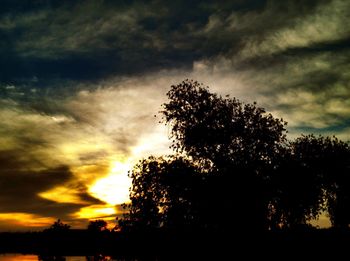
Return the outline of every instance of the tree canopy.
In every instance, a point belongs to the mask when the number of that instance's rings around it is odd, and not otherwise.
[[[65,232],[69,230],[71,226],[62,222],[59,218],[58,220],[53,223],[50,227],[50,228],[44,230],[47,232],[61,233]]]
[[[309,220],[318,218],[321,212],[327,210],[334,226],[344,226],[350,223],[350,208],[349,145],[335,138],[310,135],[301,137],[291,141],[287,140],[286,122],[273,116],[255,103],[244,103],[235,98],[225,97],[210,92],[208,88],[195,81],[185,80],[177,85],[173,85],[167,95],[169,99],[162,107],[163,122],[171,128],[172,147],[176,155],[165,157],[150,157],[139,162],[129,174],[133,181],[130,193],[131,203],[128,207],[128,212],[121,221],[122,227],[149,229],[168,228],[186,228],[193,227],[223,231],[229,229],[259,230],[289,228],[299,225],[306,225]]]
[[[89,231],[93,233],[98,233],[103,231],[107,231],[107,225],[108,225],[106,221],[102,219],[99,219],[95,220],[91,220],[89,223],[87,228],[88,230]]]
[[[126,219],[122,220],[126,226],[131,225],[136,226],[141,229],[164,227],[168,228],[193,225],[196,217],[192,204],[196,195],[195,186],[198,186],[200,182],[200,176],[198,168],[185,158],[168,156],[170,157],[150,157],[139,162],[129,174],[133,181],[130,195],[131,203],[129,207],[129,212]]]

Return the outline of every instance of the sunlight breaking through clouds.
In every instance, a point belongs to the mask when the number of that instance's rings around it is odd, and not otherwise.
[[[350,140],[350,60],[348,16],[350,12],[350,2],[346,0],[316,0],[300,2],[289,0],[212,2],[208,1],[192,1],[184,3],[152,1],[147,3],[139,1],[79,1],[59,1],[51,5],[39,1],[23,6],[17,1],[2,2],[0,21],[0,35],[3,40],[0,51],[2,55],[0,81],[0,148],[1,178],[8,182],[0,192],[1,207],[0,215],[11,213],[32,213],[21,217],[28,220],[33,217],[48,217],[49,213],[75,224],[74,217],[80,221],[101,215],[116,215],[115,205],[127,201],[130,182],[127,173],[137,161],[152,154],[159,155],[170,154],[169,128],[158,123],[161,119],[159,112],[171,85],[176,84],[187,78],[192,78],[209,86],[213,92],[238,98],[245,102],[255,102],[277,117],[283,117],[289,124],[289,138],[305,133],[335,135],[344,140]],[[17,191],[23,191],[26,199],[20,200]]]
[[[106,218],[114,218],[114,215],[117,213],[116,208],[110,205],[89,205],[91,206],[81,208],[77,213],[72,214],[72,218],[73,217],[81,219],[87,219]]]
[[[112,163],[110,173],[106,177],[98,179],[95,183],[90,186],[89,191],[91,195],[111,205],[123,204],[129,202],[129,189],[131,185],[131,180],[128,176],[128,171],[131,170],[132,166],[131,164],[123,163],[116,161]]]

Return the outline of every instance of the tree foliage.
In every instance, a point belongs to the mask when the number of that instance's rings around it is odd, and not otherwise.
[[[102,219],[98,219],[96,220],[91,220],[89,223],[88,228],[87,226],[88,231],[92,232],[93,233],[98,233],[104,231],[108,231],[107,226],[108,225],[106,221]]]
[[[131,203],[128,207],[128,212],[120,222],[123,228],[145,229],[172,228],[186,228],[190,227],[212,229],[222,231],[229,229],[259,230],[266,229],[291,228],[306,224],[309,220],[318,218],[322,211],[328,210],[333,225],[343,227],[350,223],[350,208],[349,145],[335,138],[307,135],[288,142],[286,136],[286,121],[274,117],[255,104],[244,103],[235,98],[223,97],[210,92],[208,88],[195,81],[186,80],[177,85],[173,85],[168,93],[169,101],[162,106],[163,122],[171,128],[172,147],[177,155],[166,157],[150,157],[139,162],[129,174],[133,181],[130,193]]]
[[[322,175],[309,165],[308,158],[311,152],[308,147],[308,139],[300,138],[290,143],[284,152],[279,154],[279,161],[271,181],[272,195],[270,208],[271,207],[270,217],[273,221],[273,226],[279,226],[291,228],[295,227],[301,224],[305,225],[308,220],[317,218],[324,208],[324,192]]]
[[[68,231],[70,229],[70,225],[64,223],[59,219],[53,223],[50,227],[51,228],[49,228],[44,231],[51,232],[60,233]]]
[[[226,226],[233,221],[242,225],[254,224],[261,228],[266,225],[265,220],[268,202],[267,181],[276,158],[281,149],[285,146],[286,140],[285,122],[281,119],[274,118],[271,114],[266,113],[264,109],[256,106],[256,104],[244,104],[235,98],[223,97],[214,94],[197,82],[187,80],[173,87],[168,93],[169,102],[165,104],[163,112],[165,123],[170,125],[172,129],[173,147],[177,152],[184,153],[196,160],[210,162],[214,170],[220,177],[215,178],[212,188],[219,210],[229,213],[235,213],[230,218],[220,217],[222,225]]]
[[[349,144],[342,141],[334,137],[327,137],[308,135],[309,136],[304,136],[296,140],[297,147],[299,158],[303,163],[306,172],[315,174],[313,175],[318,178],[317,184],[321,183],[322,188],[325,196],[322,200],[325,205],[325,208],[328,212],[333,226],[338,227],[347,227],[350,222],[350,149]]]
[[[284,126],[287,124],[283,120],[274,118],[271,114],[267,114],[264,109],[256,106],[256,104],[245,104],[234,98],[224,98],[213,93],[210,93],[208,89],[196,81],[187,80],[177,85],[171,86],[171,90],[168,93],[169,102],[163,105],[164,109],[162,112],[164,116],[165,123],[170,125],[172,130],[173,148],[178,152],[184,152],[188,155],[197,159],[210,159],[217,167],[226,166],[228,162],[237,165],[245,165],[253,163],[269,162],[279,147],[286,139]]]
[[[162,227],[176,227],[189,225],[193,223],[194,216],[192,207],[193,197],[196,193],[193,189],[198,184],[199,174],[197,168],[187,160],[181,157],[150,157],[139,162],[134,168],[129,175],[133,179],[130,195],[131,203],[128,207],[129,212],[124,220],[121,221],[124,228],[130,225],[139,229],[146,229]]]

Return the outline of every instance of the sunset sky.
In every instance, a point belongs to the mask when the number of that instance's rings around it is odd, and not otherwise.
[[[246,102],[256,101],[274,115],[287,120],[290,139],[304,133],[335,135],[346,141],[350,139],[350,29],[349,24],[350,0],[310,0],[306,1],[284,0],[269,0],[191,1],[33,0],[1,0],[0,10],[0,231],[37,230],[48,226],[59,218],[75,227],[85,227],[89,219],[102,217],[111,220],[122,211],[120,204],[127,201],[130,182],[126,172],[142,157],[171,153],[168,140],[169,128],[159,124],[161,104],[166,101],[166,93],[170,86],[189,77],[210,86],[211,91],[224,95],[229,94]]]

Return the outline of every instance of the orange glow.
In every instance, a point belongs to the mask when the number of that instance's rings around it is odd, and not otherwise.
[[[84,207],[80,209],[80,211],[72,215],[76,218],[85,219],[87,219],[106,218],[116,214],[117,213],[116,209],[112,206],[108,205],[93,205],[85,207]]]
[[[48,217],[44,217],[37,215],[25,213],[0,213],[0,222],[2,223],[6,223],[10,227],[14,227],[18,226],[18,227],[22,226],[27,227],[43,227],[50,226],[55,220],[54,218]]]
[[[0,255],[0,260],[3,261],[19,261],[17,260],[26,261],[36,261],[38,260],[38,256],[34,255],[29,255],[11,254],[2,254],[4,255]]]

